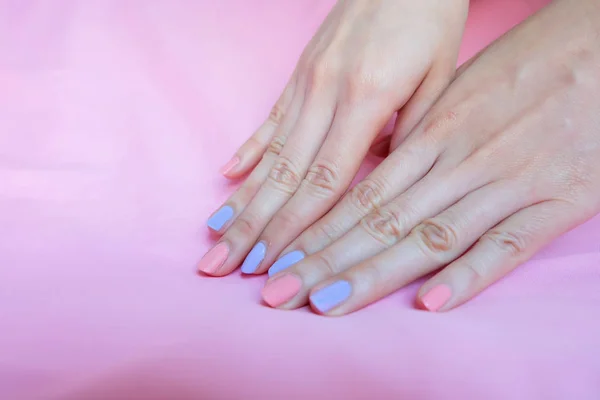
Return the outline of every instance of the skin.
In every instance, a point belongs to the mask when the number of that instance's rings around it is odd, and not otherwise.
[[[391,139],[389,156],[367,178],[348,193],[323,217],[307,229],[282,251],[304,250],[309,256],[299,263],[271,277],[267,283],[287,274],[301,278],[302,286],[298,294],[278,308],[293,309],[310,303],[310,295],[341,279],[351,284],[351,295],[343,302],[323,314],[331,316],[340,316],[357,310],[428,274],[436,273],[421,287],[416,302],[427,309],[424,298],[429,291],[442,283],[451,294],[436,310],[445,311],[461,305],[524,262],[550,241],[600,212],[600,41],[600,2],[593,0],[557,0],[500,39],[460,70],[456,78],[435,104],[407,135],[398,128]]]
[[[219,242],[228,245],[229,256],[220,268],[208,273],[221,277],[236,269],[256,243],[263,242],[267,247],[266,257],[255,273],[260,274],[265,272],[289,243],[331,209],[347,190],[370,147],[381,130],[399,109],[397,129],[407,133],[417,124],[454,77],[456,61],[468,9],[468,0],[422,0],[418,1],[378,0],[374,1],[346,0],[338,2],[305,50],[289,83],[264,124],[235,154],[240,160],[239,164],[225,173],[228,178],[236,178],[252,170],[245,183],[224,203],[234,209],[234,218],[216,233],[222,235]]]

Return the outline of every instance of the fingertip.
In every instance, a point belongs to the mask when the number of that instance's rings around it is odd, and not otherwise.
[[[352,297],[353,287],[350,281],[344,280],[342,279],[323,285],[318,286],[312,290],[309,296],[309,300],[312,310],[318,314],[326,316],[340,316],[346,313],[342,310],[345,304]]]
[[[267,282],[261,292],[261,297],[266,304],[273,308],[279,308],[293,299],[300,291],[303,284],[301,279],[297,276],[293,274],[284,274],[268,281]]]
[[[265,243],[261,241],[256,244],[248,254],[245,259],[241,267],[241,272],[246,275],[251,275],[260,274],[259,269],[266,255],[267,247]]]
[[[219,172],[224,176],[227,178],[233,178],[239,175],[239,171],[240,167],[241,159],[239,156],[236,155],[230,159],[227,163],[220,168]]]
[[[434,285],[417,298],[417,305],[424,310],[432,312],[438,312],[443,311],[448,308],[448,304],[453,296],[453,292],[451,287],[444,283],[440,283]]]
[[[224,242],[221,242],[208,251],[199,262],[197,266],[198,271],[205,275],[212,276],[221,276],[220,271],[225,262],[227,261],[230,251],[228,244]]]
[[[224,205],[215,212],[208,219],[206,224],[211,233],[215,235],[219,235],[230,222],[235,214],[234,208],[228,205]]]

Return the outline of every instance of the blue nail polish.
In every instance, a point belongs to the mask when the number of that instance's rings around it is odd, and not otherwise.
[[[207,222],[208,227],[215,231],[219,231],[233,216],[234,212],[233,208],[229,206],[224,206],[218,210]]]
[[[338,306],[348,299],[352,291],[351,283],[342,280],[333,283],[321,289],[310,296],[310,300],[313,306],[321,312],[325,313]]]
[[[255,272],[262,261],[265,257],[266,251],[266,246],[263,242],[259,242],[259,243],[255,245],[246,258],[243,263],[241,270],[244,274],[251,274]]]
[[[289,253],[285,255],[279,259],[272,265],[268,271],[268,275],[271,276],[279,272],[292,266],[300,261],[305,258],[304,252],[298,250]]]

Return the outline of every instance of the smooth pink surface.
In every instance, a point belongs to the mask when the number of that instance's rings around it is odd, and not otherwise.
[[[330,7],[331,0],[118,1],[114,0],[0,0],[0,399],[7,399],[338,399],[600,399],[600,219],[596,219],[561,238],[524,267],[460,309],[443,315],[418,311],[412,305],[418,285],[413,285],[365,310],[340,319],[326,319],[306,311],[281,312],[260,304],[260,293],[265,277],[242,278],[238,272],[224,280],[196,277],[195,265],[211,243],[204,221],[233,189],[217,171],[268,113],[302,49]],[[538,2],[519,0],[475,0],[462,55],[463,60],[532,11]]]

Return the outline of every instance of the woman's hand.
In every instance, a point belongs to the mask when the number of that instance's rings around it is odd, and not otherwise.
[[[290,242],[331,208],[347,190],[369,148],[380,131],[399,109],[398,131],[408,132],[417,124],[454,76],[457,56],[468,8],[468,0],[340,0],[305,50],[289,83],[265,123],[240,149],[223,170],[225,176],[235,178],[255,168],[240,188],[208,221],[208,227],[224,236],[199,264],[199,269],[205,273],[217,276],[226,275],[238,267],[250,253],[242,268],[244,273],[263,273]],[[332,239],[337,238],[335,232],[330,232]]]
[[[418,126],[375,171],[343,198],[337,206],[284,250],[283,255],[300,251],[308,256],[304,260],[286,269],[276,268],[263,291],[263,299],[273,307],[292,309],[310,302],[315,312],[338,316],[357,310],[432,272],[442,269],[423,285],[418,295],[418,304],[431,311],[449,310],[463,303],[531,257],[535,252],[561,234],[600,212],[600,3],[594,0],[558,0],[488,48],[464,70]]]

